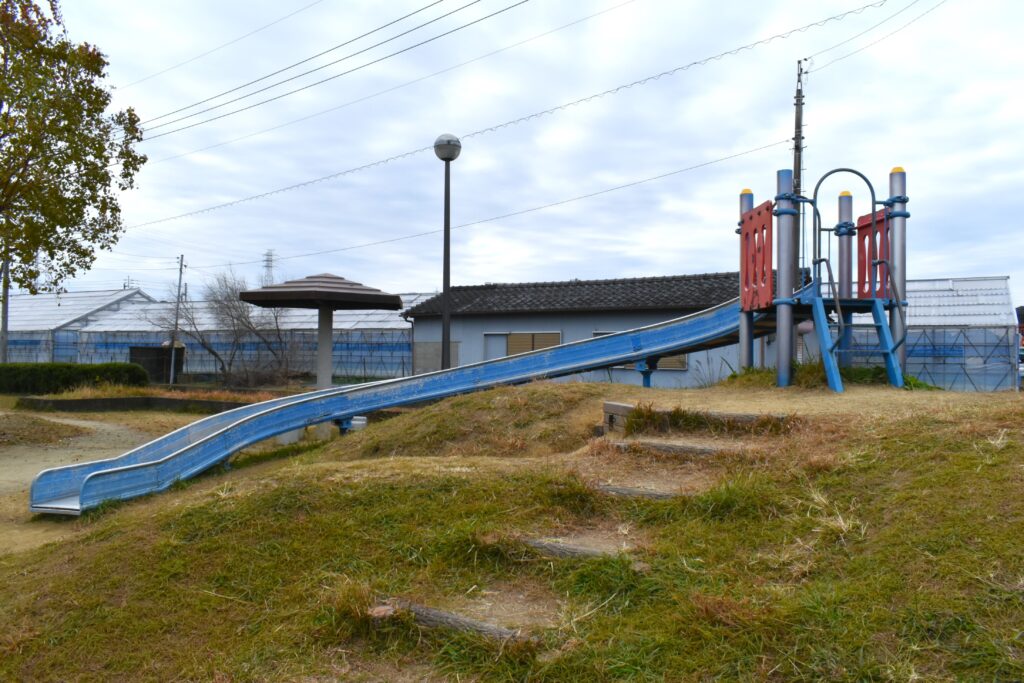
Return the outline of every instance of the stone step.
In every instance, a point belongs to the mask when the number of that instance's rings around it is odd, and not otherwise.
[[[724,449],[693,444],[647,439],[634,439],[636,440],[610,441],[611,445],[621,452],[627,453],[633,449],[638,448],[666,455],[687,456],[711,456],[726,453],[735,453],[737,449]]]
[[[581,558],[610,557],[616,554],[607,550],[582,546],[554,539],[524,539],[523,543],[546,557],[559,558]]]
[[[404,614],[410,615],[416,624],[425,628],[442,628],[462,632],[474,633],[493,640],[506,641],[533,642],[534,638],[525,635],[519,630],[514,630],[470,618],[454,613],[421,605],[399,598],[389,598],[370,608],[367,613],[373,622],[382,623]]]
[[[614,496],[628,498],[640,498],[656,500],[667,500],[677,498],[677,494],[649,489],[633,487],[604,484],[598,484],[595,488],[599,491]]]
[[[722,422],[723,424],[750,425],[767,418],[784,423],[790,420],[791,416],[782,414],[762,413],[742,413],[713,411],[693,410],[688,412],[698,413],[712,420]],[[631,412],[636,408],[636,404],[606,401],[603,405],[603,426],[605,434],[616,432],[624,432],[627,419]],[[667,416],[673,411],[670,409],[657,409],[656,413]]]

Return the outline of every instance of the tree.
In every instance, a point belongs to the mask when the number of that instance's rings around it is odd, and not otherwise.
[[[287,332],[282,327],[282,309],[261,309],[240,300],[239,293],[248,288],[244,278],[230,270],[217,273],[203,286],[202,301],[194,301],[186,297],[181,301],[179,333],[205,350],[216,362],[223,384],[251,386],[284,381],[289,374],[295,350]],[[165,329],[171,330],[174,323],[170,313],[165,313],[155,322]]]
[[[31,0],[0,0],[0,252],[3,306],[0,322],[0,362],[6,361],[8,293],[12,281],[30,292],[59,290],[64,281],[92,265],[97,249],[111,249],[123,232],[118,192],[134,188],[134,177],[147,159],[133,148],[143,138],[138,116],[131,108],[110,114],[106,112],[112,96],[103,84],[107,61],[95,45],[71,43],[65,31],[57,0],[50,0],[46,11]]]

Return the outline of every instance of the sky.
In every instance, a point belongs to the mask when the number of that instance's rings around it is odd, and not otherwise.
[[[908,278],[1009,275],[1015,304],[1024,304],[1024,226],[1014,199],[1024,188],[1024,52],[1019,45],[1024,3],[1011,0],[929,0],[887,0],[820,25],[811,24],[864,7],[866,0],[778,0],[719,2],[676,0],[391,0],[179,0],[173,1],[65,0],[62,13],[72,40],[96,44],[107,57],[113,110],[133,107],[144,120],[146,165],[121,201],[126,232],[111,253],[103,252],[90,271],[65,284],[72,291],[139,286],[158,298],[173,297],[178,255],[185,255],[185,280],[194,299],[213,275],[228,269],[255,285],[264,273],[264,255],[272,249],[275,281],[328,272],[392,292],[433,292],[442,287],[443,165],[430,148],[441,132],[463,137],[462,155],[452,163],[452,285],[635,277],[738,270],[737,206],[740,189],[751,188],[758,203],[775,195],[775,171],[791,167],[797,60],[805,61],[805,191],[833,167],[853,167],[868,176],[880,197],[888,196],[888,173],[896,165],[908,171]],[[852,175],[833,176],[820,185],[819,202],[825,225],[835,225],[838,192],[853,191],[856,215],[869,213],[868,187]]]

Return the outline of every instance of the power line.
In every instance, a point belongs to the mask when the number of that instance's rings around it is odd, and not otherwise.
[[[832,65],[855,55],[865,50],[902,31],[932,12],[947,2],[949,0],[941,0],[936,4],[893,31],[853,51],[830,61],[825,64],[810,71],[807,73],[816,73]]]
[[[323,2],[325,0],[316,0],[277,19],[229,41],[221,44],[189,59],[183,61],[119,87],[123,90],[194,62],[258,33],[310,8]]]
[[[831,46],[810,55],[804,58],[806,60],[811,60],[816,57],[842,46],[870,32],[901,14],[919,2],[921,0],[912,0],[911,2],[879,22],[859,33]]]
[[[499,15],[526,3],[531,0],[520,0],[511,5],[472,21],[384,56],[345,71],[306,85],[274,96],[223,114],[149,137],[147,140],[153,140],[215,121],[270,103],[350,74],[440,39]],[[183,118],[153,127],[157,128],[190,118],[204,112],[197,113]],[[274,86],[269,86],[255,92],[261,92]],[[215,109],[223,105],[219,105],[203,111]],[[481,0],[473,0],[474,3]]]
[[[146,165],[150,166],[235,143],[277,130],[355,105],[453,71],[463,67],[545,37],[631,4],[637,0],[626,0],[623,2],[536,35],[441,70],[327,109],[238,137],[189,151],[148,161]]]
[[[593,192],[546,204],[494,216],[454,226],[451,229],[461,229],[544,210],[622,190],[695,170],[790,143],[791,139],[787,138],[765,145],[672,171],[614,186]],[[290,260],[343,252],[391,243],[441,233],[440,228],[386,239],[338,248],[285,256],[275,257],[276,261]],[[257,260],[201,266],[193,266],[193,270],[207,270],[233,266],[263,263],[261,259]]]
[[[603,97],[616,94],[631,88],[644,85],[662,78],[672,76],[694,67],[706,64],[779,39],[785,39],[797,33],[801,33],[867,10],[885,4],[888,0],[879,1],[763,39],[653,75],[541,111],[530,114],[464,135],[463,139],[482,135],[525,122]],[[366,170],[431,150],[433,146],[425,146],[366,164],[250,196],[176,215],[132,225],[129,229],[150,226],[202,214],[279,194]]]
[[[165,118],[219,98],[265,80],[360,40],[439,4],[445,0],[436,0],[431,3],[414,11],[307,58],[235,87],[180,108],[146,120],[142,124]],[[282,81],[243,96],[248,97],[281,84],[327,67],[396,39],[464,9],[480,1],[475,0],[466,5],[367,48],[363,50]],[[238,100],[235,99],[217,106],[224,106]],[[191,115],[197,115],[204,112],[197,112]]]

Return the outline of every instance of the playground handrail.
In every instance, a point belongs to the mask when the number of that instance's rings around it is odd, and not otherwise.
[[[828,272],[829,282],[829,290],[832,296],[836,310],[838,321],[838,336],[836,340],[832,345],[830,351],[834,350],[839,344],[843,337],[846,325],[843,315],[841,303],[829,259],[825,258],[819,258],[814,260],[815,267],[820,263],[824,263]]]
[[[893,275],[891,265],[888,259],[877,259],[871,262],[873,266],[881,265],[885,265],[886,269],[887,279],[895,297],[895,305],[902,322],[902,338],[895,342],[893,349],[899,348],[906,341],[907,335],[907,322],[906,315],[903,304],[904,303],[903,294],[899,289],[898,283]]]

